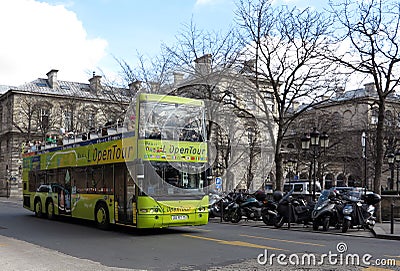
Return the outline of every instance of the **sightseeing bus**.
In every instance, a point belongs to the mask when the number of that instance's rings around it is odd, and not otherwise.
[[[34,212],[36,216],[52,219],[62,216],[93,220],[99,228],[106,229],[111,224],[119,224],[142,228],[160,228],[174,226],[194,226],[208,224],[208,197],[204,190],[207,185],[208,164],[205,122],[205,109],[203,101],[180,97],[140,93],[130,107],[123,124],[119,123],[114,127],[105,127],[98,133],[89,133],[79,137],[66,137],[57,144],[53,142],[34,150],[23,153],[23,206]]]

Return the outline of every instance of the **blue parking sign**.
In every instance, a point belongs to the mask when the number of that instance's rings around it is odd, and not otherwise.
[[[221,185],[222,183],[222,178],[220,177],[216,177],[215,180],[215,184],[217,185]]]

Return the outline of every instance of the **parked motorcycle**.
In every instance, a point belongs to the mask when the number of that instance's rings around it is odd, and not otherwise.
[[[250,219],[256,221],[261,220],[262,216],[262,212],[263,208],[267,202],[266,199],[266,194],[262,191],[258,191],[253,194],[248,194],[240,193],[236,200],[232,210],[233,212],[231,218],[231,222],[237,223],[241,220],[243,216],[247,219]]]
[[[311,220],[311,213],[313,209],[315,204],[312,202],[307,203],[304,199],[296,199],[292,197],[294,189],[292,189],[284,196],[282,196],[278,203],[277,210],[277,214],[274,226],[278,228],[282,227],[284,223],[301,223],[308,224]],[[275,191],[274,193],[281,192],[279,191]]]
[[[209,216],[210,218],[215,217],[221,217],[222,215],[223,220],[227,222],[231,220],[231,210],[232,206],[234,203],[234,199],[236,195],[236,194],[232,192],[224,196],[212,196],[214,197],[210,200],[209,209]]]
[[[282,192],[278,191],[277,191],[273,193],[273,200],[269,200],[266,202],[264,204],[261,211],[262,215],[262,219],[265,224],[269,226],[274,226],[276,222],[277,214],[278,203],[282,197]]]
[[[345,233],[351,227],[363,228],[365,229],[372,228],[375,224],[375,216],[374,218],[375,206],[381,199],[380,195],[372,192],[365,192],[358,190],[353,190],[349,191],[345,198],[346,202],[343,211],[343,216],[342,232]]]
[[[334,190],[330,189],[331,190],[323,190],[312,212],[313,230],[317,230],[322,225],[323,230],[326,231],[328,230],[330,226],[334,226],[335,228],[339,229],[343,219],[342,218],[343,203],[337,195]]]

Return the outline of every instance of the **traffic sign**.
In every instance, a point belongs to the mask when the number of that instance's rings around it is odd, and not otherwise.
[[[222,183],[222,178],[220,177],[216,177],[215,180],[215,184],[217,185],[221,185]]]

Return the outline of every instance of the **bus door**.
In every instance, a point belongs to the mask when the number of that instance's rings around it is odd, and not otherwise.
[[[116,164],[114,168],[115,195],[115,218],[117,223],[128,224],[135,224],[136,220],[136,195],[135,191],[136,187],[134,182],[126,168],[126,164]]]
[[[67,215],[71,215],[71,178],[69,169],[65,170],[66,169],[60,169],[59,173],[63,179],[64,180],[60,180],[61,184],[62,185],[55,185],[53,188],[57,194],[58,196],[58,210],[59,214]]]

